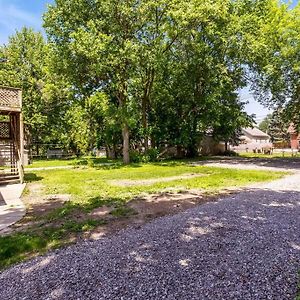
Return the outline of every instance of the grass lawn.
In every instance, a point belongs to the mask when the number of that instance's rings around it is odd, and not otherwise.
[[[269,154],[255,153],[247,153],[243,152],[245,153],[239,153],[239,157],[250,158],[265,158],[269,159],[276,158],[299,159],[300,161],[300,152],[296,153],[294,153],[293,157],[291,152],[279,153],[274,153],[270,155]]]
[[[35,171],[26,170],[26,178],[28,185],[23,198],[28,208],[28,213],[22,221],[14,226],[14,231],[9,235],[0,238],[0,268],[4,268],[12,264],[54,248],[74,242],[99,228],[104,226],[108,228],[120,220],[129,219],[133,221],[138,218],[140,212],[136,211],[130,205],[132,199],[144,195],[170,190],[174,193],[189,190],[200,190],[204,193],[216,193],[229,187],[236,187],[248,185],[252,183],[272,180],[282,177],[285,173],[279,172],[239,170],[190,165],[185,161],[173,161],[165,163],[137,164],[126,166],[119,164],[97,167],[83,166],[72,169],[66,169]],[[61,202],[61,197],[69,199]],[[108,210],[107,215],[100,210]]]
[[[90,204],[95,197],[103,199],[103,201],[110,201],[114,199],[126,201],[141,193],[153,193],[165,189],[172,188],[177,190],[188,189],[200,189],[210,191],[215,191],[224,187],[241,186],[254,182],[259,182],[278,178],[283,173],[277,172],[248,171],[199,166],[190,166],[185,163],[172,162],[164,164],[136,164],[128,166],[122,166],[120,165],[95,168],[80,168],[60,170],[42,171],[35,172],[27,177],[29,181],[38,179],[40,183],[44,185],[44,194],[68,194],[72,195],[72,202],[84,207]],[[147,186],[141,185],[125,187],[110,184],[109,181],[115,181],[124,179],[135,180],[160,178],[178,176],[184,174],[200,174],[204,176],[188,179],[182,179],[169,182],[160,182]]]
[[[35,168],[39,168],[67,166],[95,165],[99,164],[112,163],[121,162],[118,160],[112,160],[105,158],[82,157],[79,158],[73,157],[65,159],[34,159],[32,163],[32,164],[29,165],[25,167],[26,169]]]
[[[118,164],[122,165],[121,159],[115,160],[104,158],[86,157],[78,157],[80,158],[73,157],[66,159],[34,159],[31,165],[25,167],[25,169],[38,168],[57,167],[70,166],[100,166],[104,164]],[[271,155],[254,153],[240,153],[237,157],[246,158],[261,158],[265,159],[280,158],[285,158],[289,159],[291,158],[300,160],[300,152],[296,155],[292,156],[291,153],[285,153],[284,156],[280,153],[276,153]],[[217,160],[221,157],[212,156],[206,157],[208,156],[203,156],[196,159],[196,161],[203,160]],[[189,160],[184,160],[187,162],[191,162],[190,158]]]

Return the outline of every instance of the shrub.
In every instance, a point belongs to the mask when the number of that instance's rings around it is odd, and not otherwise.
[[[236,152],[231,150],[226,150],[228,151],[224,151],[222,154],[223,156],[227,156],[236,157],[240,155]]]
[[[153,148],[147,150],[146,153],[143,154],[136,150],[130,151],[130,159],[132,163],[136,163],[143,162],[145,163],[150,162],[156,162],[159,154],[159,150]]]
[[[132,152],[131,150],[129,154],[130,158],[130,161],[133,163],[137,163],[142,161],[142,156],[138,151],[134,150],[132,150]]]
[[[145,154],[146,157],[148,157],[148,161],[150,162],[154,162],[157,161],[158,156],[159,154],[159,150],[154,148],[150,148],[152,149],[148,149]]]

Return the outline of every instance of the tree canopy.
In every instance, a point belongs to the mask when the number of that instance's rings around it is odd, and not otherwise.
[[[299,40],[299,7],[292,9],[276,0],[253,1],[243,0],[206,0],[134,1],[98,0],[56,0],[44,14],[44,27],[48,36],[45,41],[42,35],[25,28],[12,37],[7,45],[0,48],[0,57],[8,58],[9,62],[0,66],[0,84],[20,86],[24,89],[24,109],[28,135],[34,141],[54,142],[61,143],[77,152],[86,153],[99,146],[105,146],[113,156],[118,155],[121,147],[124,162],[129,163],[132,149],[147,152],[153,149],[162,149],[165,145],[177,147],[178,151],[190,157],[197,154],[200,140],[207,134],[220,141],[233,142],[237,139],[241,127],[251,126],[253,119],[244,112],[245,103],[238,96],[238,90],[249,85],[259,101],[270,106],[280,105],[285,107],[288,118],[296,124],[299,120]]]

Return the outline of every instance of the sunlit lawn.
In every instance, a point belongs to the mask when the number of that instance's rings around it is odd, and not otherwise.
[[[120,160],[112,160],[105,158],[83,157],[75,158],[77,157],[69,157],[71,158],[53,159],[34,159],[31,164],[25,167],[25,169],[36,168],[58,167],[63,166],[76,166],[93,164],[95,165],[99,164],[116,163],[120,162]]]
[[[94,168],[79,168],[60,170],[42,171],[34,172],[40,181],[39,182],[44,185],[44,192],[47,194],[69,194],[73,195],[72,202],[84,204],[88,204],[93,197],[100,197],[108,201],[115,198],[127,200],[141,193],[151,193],[168,188],[178,190],[187,189],[216,190],[232,186],[242,186],[254,182],[258,182],[275,179],[281,176],[282,172],[269,172],[253,170],[240,170],[228,169],[200,166],[190,166],[185,163],[172,162],[164,164],[138,164],[127,166],[118,165]],[[142,185],[125,187],[114,185],[109,183],[110,180],[126,179],[133,180],[160,178],[183,175],[184,174],[200,174],[204,176],[193,178],[176,180],[169,182],[165,182],[155,183],[151,185]],[[27,178],[30,179],[30,173]]]
[[[270,155],[268,154],[258,153],[242,152],[244,153],[239,153],[239,157],[250,158],[262,158],[273,159],[284,158],[291,159],[291,158],[300,160],[300,152],[294,152],[293,154],[290,152],[283,152],[277,153],[277,152]]]
[[[147,193],[155,193],[166,190],[179,191],[193,189],[198,189],[204,192],[217,192],[225,188],[243,186],[256,182],[272,180],[282,177],[285,173],[253,170],[239,170],[189,165],[187,161],[175,161],[166,163],[133,164],[129,166],[124,166],[119,163],[110,166],[94,167],[83,166],[72,169],[67,169],[36,171],[27,170],[26,180],[32,184],[42,184],[41,198],[46,195],[61,194],[69,194],[71,198],[61,207],[51,210],[46,215],[35,217],[38,222],[25,230],[17,232],[5,237],[0,237],[0,268],[6,267],[11,264],[35,255],[43,253],[49,249],[59,247],[70,242],[70,236],[79,235],[100,225],[109,224],[110,220],[102,218],[94,219],[89,218],[89,213],[95,209],[104,205],[112,208],[111,215],[115,218],[121,218],[135,213],[127,207],[126,203],[136,196]],[[188,174],[201,175],[199,177],[180,179],[167,182],[157,182],[149,185],[117,186],[118,180],[142,180],[173,177]],[[76,217],[81,213],[81,219]],[[114,185],[109,181],[114,180]]]

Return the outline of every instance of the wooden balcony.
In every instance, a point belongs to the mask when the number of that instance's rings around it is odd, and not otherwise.
[[[19,89],[8,87],[4,87],[0,86],[0,113],[5,114],[12,112],[21,113],[22,105],[22,91]]]
[[[23,162],[24,144],[24,135],[22,109],[22,91],[19,89],[8,87],[4,87],[0,86],[0,114],[2,117],[0,123],[0,184],[7,184],[11,182],[11,178],[14,178],[14,183],[16,180],[22,183],[24,178]]]

